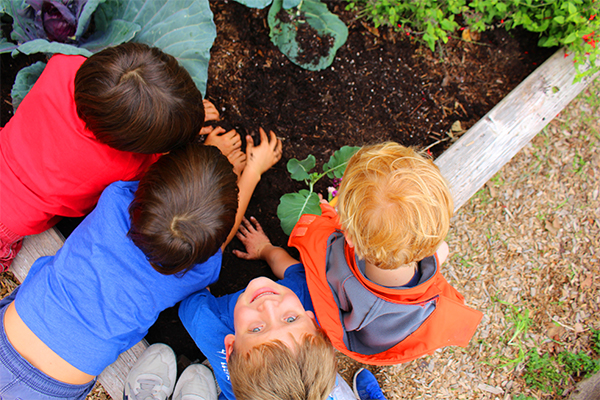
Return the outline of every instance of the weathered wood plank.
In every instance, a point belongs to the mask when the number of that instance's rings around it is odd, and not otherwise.
[[[533,72],[435,161],[445,178],[449,181],[457,210],[467,201],[524,146],[538,133],[572,100],[595,78],[593,76],[574,84],[575,69],[573,65],[573,56],[565,57],[562,48]]]
[[[110,396],[113,399],[123,399],[123,391],[125,384],[125,380],[130,370],[138,358],[148,346],[148,342],[144,339],[125,352],[121,354],[117,360],[106,368],[99,376],[98,380],[102,386]]]
[[[10,269],[19,281],[23,282],[30,268],[34,261],[43,256],[50,256],[55,254],[62,246],[65,240],[61,233],[56,228],[51,228],[39,234],[25,237],[22,248],[12,263]]]

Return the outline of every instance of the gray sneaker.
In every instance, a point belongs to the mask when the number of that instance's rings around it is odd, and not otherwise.
[[[146,349],[138,359],[128,374],[125,383],[123,394],[123,400],[166,400],[171,394],[175,385],[177,370],[175,354],[171,348],[164,344],[157,343],[150,346]]]
[[[178,381],[173,395],[172,400],[217,400],[217,391],[214,376],[209,368],[200,364],[192,364],[185,369]]]

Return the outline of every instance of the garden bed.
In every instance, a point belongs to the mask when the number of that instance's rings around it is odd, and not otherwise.
[[[248,209],[248,214],[257,217],[275,244],[286,245],[287,238],[279,226],[276,211],[280,195],[301,189],[303,185],[290,179],[284,164],[291,158],[303,159],[309,154],[315,155],[318,167],[328,160],[333,151],[344,145],[357,145],[392,140],[408,145],[428,147],[434,156],[440,155],[454,140],[483,117],[488,111],[557,49],[535,48],[536,37],[518,31],[515,36],[499,30],[485,34],[474,44],[452,37],[441,53],[433,53],[401,33],[370,27],[343,10],[344,3],[330,2],[329,6],[349,27],[348,42],[340,49],[332,66],[325,71],[313,72],[304,70],[291,63],[270,43],[265,11],[250,9],[232,1],[211,2],[218,33],[211,55],[207,96],[221,111],[223,126],[256,136],[259,127],[274,130],[284,142],[283,160],[265,174]],[[234,240],[225,253],[220,281],[210,288],[218,296],[242,289],[250,279],[260,275],[272,276],[264,263],[239,260],[229,252],[233,248],[241,248],[241,244]],[[164,312],[149,334],[148,340],[168,343],[179,353],[192,360],[203,357],[179,323],[175,308]],[[2,55],[2,126],[10,116],[7,94],[16,71],[37,57],[12,59]],[[316,190],[324,193],[328,182],[322,182]],[[68,225],[62,229],[68,233]]]
[[[211,2],[217,28],[217,38],[211,52],[207,97],[220,109],[224,128],[234,128],[243,136],[250,134],[255,137],[259,127],[272,130],[284,141],[283,159],[264,175],[246,212],[258,219],[274,244],[285,246],[288,238],[281,229],[276,213],[280,195],[305,188],[301,182],[291,181],[285,165],[290,158],[305,159],[310,153],[317,158],[317,168],[327,161],[334,151],[345,145],[360,145],[390,140],[406,145],[429,147],[433,157],[438,156],[491,109],[557,49],[537,49],[535,36],[521,32],[506,33],[502,28],[483,35],[476,44],[452,37],[441,53],[433,53],[405,35],[386,29],[376,30],[344,10],[344,2],[330,2],[330,7],[349,27],[348,41],[338,52],[333,65],[324,71],[307,71],[293,64],[270,42],[265,10],[253,10],[232,1]],[[220,280],[210,288],[217,296],[243,289],[248,281],[259,275],[272,276],[266,263],[241,260],[231,254],[231,249],[243,247],[235,238],[225,253]],[[192,360],[203,357],[181,326],[175,308],[163,312],[147,338],[151,341],[165,341]],[[325,194],[328,182],[318,182],[316,190]]]

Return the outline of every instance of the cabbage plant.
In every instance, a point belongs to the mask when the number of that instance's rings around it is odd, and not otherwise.
[[[329,11],[326,5],[317,0],[235,0],[251,8],[257,8],[261,9],[271,5],[268,15],[268,21],[271,41],[294,63],[302,68],[315,71],[324,69],[331,65],[337,51],[347,40],[348,30],[345,24],[334,14]],[[305,45],[300,37],[301,33],[306,32],[306,26],[311,28],[310,36],[316,33],[315,41]],[[308,51],[319,53],[314,55],[307,56]]]
[[[25,54],[46,53],[79,54],[87,57],[103,49],[129,41],[143,43],[154,46],[175,57],[188,71],[201,92],[205,95],[211,47],[216,36],[216,27],[213,21],[213,15],[207,0],[0,0],[0,12],[10,15],[14,21],[10,38],[0,38],[0,53],[12,52],[13,56],[20,52]],[[30,70],[25,81],[29,82],[33,81]],[[16,93],[22,98],[24,93]],[[40,67],[34,70],[41,73]]]
[[[287,169],[290,174],[292,179],[305,182],[309,190],[303,189],[296,193],[287,193],[282,196],[277,210],[277,214],[282,228],[285,233],[289,235],[300,218],[304,214],[308,214],[321,215],[320,200],[318,195],[313,191],[315,183],[325,176],[331,179],[341,179],[343,175],[349,160],[361,147],[345,146],[334,152],[328,162],[324,164],[322,173],[310,172],[316,166],[316,160],[314,156],[310,155],[305,159],[301,161],[294,158],[289,160],[287,164]]]

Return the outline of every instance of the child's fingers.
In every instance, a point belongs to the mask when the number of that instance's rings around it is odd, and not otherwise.
[[[263,231],[262,227],[256,219],[255,217],[251,216],[251,220],[254,225],[254,227],[253,227],[257,232],[262,233],[263,233]]]
[[[207,135],[211,133],[214,128],[211,126],[206,126],[201,129],[199,134],[202,135]]]
[[[254,147],[254,143],[253,139],[251,135],[246,135],[246,143],[247,141],[246,152],[248,154],[250,154]]]
[[[243,252],[239,250],[233,250],[232,253],[239,258],[247,260],[250,260],[250,257],[248,253]]]

